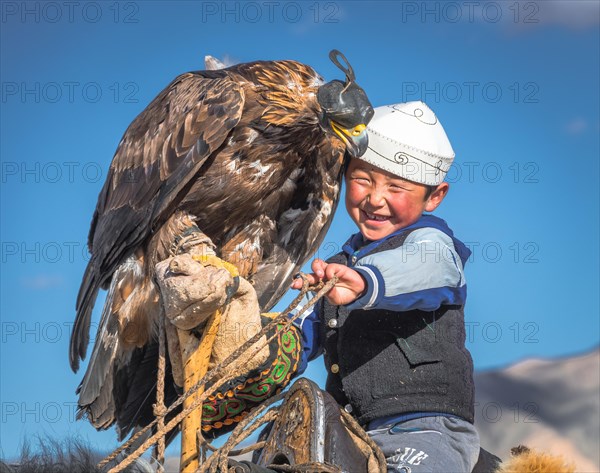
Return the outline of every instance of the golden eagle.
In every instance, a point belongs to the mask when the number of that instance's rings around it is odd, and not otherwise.
[[[88,240],[91,258],[84,274],[76,304],[77,312],[70,343],[70,365],[76,372],[87,350],[91,313],[100,288],[108,290],[91,361],[78,391],[80,411],[100,430],[116,423],[121,439],[135,426],[148,422],[142,418],[152,411],[141,407],[152,405],[157,356],[155,326],[162,309],[154,272],[155,264],[169,257],[172,245],[193,223],[213,241],[221,258],[238,266],[241,275],[253,283],[263,311],[269,310],[285,292],[292,276],[318,248],[330,224],[339,196],[345,152],[354,157],[363,153],[367,147],[366,125],[374,113],[365,92],[356,84],[352,68],[340,52],[332,51],[329,58],[346,74],[345,82],[335,80],[327,83],[310,67],[291,60],[249,62],[223,69],[191,72],[178,76],[132,122],[119,143],[95,209]]]

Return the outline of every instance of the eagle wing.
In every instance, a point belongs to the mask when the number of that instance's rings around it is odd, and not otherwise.
[[[88,343],[91,312],[99,289],[107,284],[116,269],[167,217],[181,199],[204,163],[225,141],[230,132],[239,122],[244,106],[244,93],[241,85],[222,72],[218,71],[209,74],[189,73],[179,76],[151,102],[149,106],[135,119],[124,134],[113,159],[93,217],[88,242],[91,258],[86,269],[77,299],[77,313],[70,342],[70,363],[75,372],[79,366],[79,360],[85,358]]]
[[[289,209],[281,214],[276,225],[280,230],[278,237],[268,255],[260,264],[257,273],[254,277],[254,286],[257,291],[261,308],[269,310],[274,306],[288,289],[291,279],[314,254],[320,246],[332,222],[334,213],[338,205],[344,166],[340,165],[338,177],[332,176],[328,180],[323,175],[320,184],[307,182],[302,188],[298,189],[298,199],[292,203]],[[328,150],[322,149],[318,152],[324,160],[328,159],[339,160],[344,156],[344,152],[338,148],[333,147]],[[314,189],[320,189],[317,194]],[[330,156],[324,155],[331,152]]]

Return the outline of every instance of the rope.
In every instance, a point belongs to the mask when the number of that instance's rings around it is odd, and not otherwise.
[[[276,409],[271,410],[254,424],[256,418],[271,405],[279,401],[285,396],[282,393],[269,399],[253,410],[251,414],[238,423],[230,436],[224,445],[220,448],[218,453],[211,456],[211,459],[216,457],[210,470],[210,473],[217,473],[217,466],[221,472],[227,471],[227,461],[230,454],[230,450],[246,438],[260,426],[275,418]],[[201,469],[199,473],[204,473],[207,469]],[[246,428],[249,424],[253,424],[251,428]]]
[[[261,426],[277,417],[279,408],[271,408],[260,420],[256,420],[268,407],[282,399],[286,393],[281,393],[266,401],[255,409],[237,425],[224,445],[218,449],[206,444],[214,453],[207,461],[203,463],[196,473],[207,473],[228,472],[228,458],[261,448],[265,445],[265,441],[258,442],[243,449],[237,450],[231,450],[233,446],[237,445],[250,435]],[[386,460],[381,450],[360,426],[356,420],[345,411],[340,409],[340,414],[346,426],[351,432],[368,445],[373,453],[378,464],[378,473],[385,473],[387,469]],[[340,468],[332,464],[316,462],[291,465],[268,465],[267,468],[284,473],[341,473]]]
[[[387,463],[384,455],[380,448],[365,431],[352,416],[343,409],[340,409],[343,420],[347,423],[346,427],[367,444],[375,454],[377,462],[379,465],[379,472],[383,473],[387,472]]]
[[[161,416],[156,418],[146,426],[138,431],[126,442],[103,460],[97,465],[100,469],[136,442],[136,440],[158,424],[159,420],[164,421],[166,416],[181,405],[186,399],[194,394],[211,380],[218,379],[210,387],[189,406],[168,422],[164,427],[160,428],[134,451],[129,453],[127,457],[109,471],[108,473],[119,473],[137,459],[151,446],[173,429],[191,412],[203,404],[203,402],[221,386],[238,375],[237,371],[238,367],[244,360],[252,357],[278,335],[278,325],[282,325],[282,330],[287,330],[294,321],[309,307],[313,305],[337,283],[338,279],[334,277],[326,283],[320,283],[314,287],[310,287],[306,277],[302,275],[303,285],[298,295],[280,315],[276,317],[259,332],[247,341],[230,355],[220,364],[212,369],[185,393],[176,400]],[[299,304],[302,299],[310,291],[317,291],[317,293],[293,315],[287,317]],[[275,332],[263,342],[259,340],[270,331]],[[261,342],[253,349],[254,353],[245,354],[258,342]]]
[[[230,451],[229,456],[239,456],[244,454],[258,449],[263,448],[266,443],[265,441],[260,441],[240,449]],[[212,452],[216,452],[220,450],[219,448],[215,447],[211,444],[201,435],[199,435],[199,442],[200,446]]]
[[[228,450],[228,448],[221,447],[216,453],[209,457],[207,461],[198,469],[196,473],[207,473],[227,472],[229,456],[233,456],[233,451]],[[234,439],[230,444],[236,444],[242,441],[249,436],[256,430],[264,424],[273,420],[277,417],[278,412],[278,408],[273,408],[265,414],[253,424],[249,427],[232,434],[229,439]],[[253,445],[258,445],[258,443]]]
[[[165,336],[164,317],[159,317],[159,341],[158,365],[157,382],[157,389],[156,404],[153,405],[155,418],[158,418],[157,429],[164,430],[165,425],[164,421],[167,409],[164,403],[164,396],[166,361]],[[155,454],[155,458],[157,465],[157,473],[164,473],[165,436],[161,436],[158,442]]]
[[[309,463],[300,464],[292,465],[268,465],[268,468],[277,471],[284,473],[342,473],[340,468],[334,465],[329,464],[325,463],[315,462],[311,462]]]

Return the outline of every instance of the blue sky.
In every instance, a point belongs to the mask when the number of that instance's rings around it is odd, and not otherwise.
[[[14,457],[23,438],[40,432],[57,436],[80,435],[107,450],[117,444],[113,431],[97,433],[84,421],[75,422],[75,389],[83,373],[73,374],[68,367],[67,350],[77,291],[87,259],[85,244],[92,213],[114,150],[128,124],[178,73],[202,68],[206,53],[234,63],[263,59],[294,59],[311,65],[328,80],[342,77],[327,57],[330,49],[339,48],[348,57],[362,86],[375,106],[422,99],[437,113],[456,151],[456,162],[448,176],[452,191],[437,212],[474,251],[466,270],[469,292],[466,311],[468,344],[478,370],[504,366],[527,357],[563,357],[595,348],[600,340],[598,285],[599,248],[599,11],[597,2],[170,2],[5,2],[1,5],[1,208],[0,457]],[[355,229],[341,207],[318,255],[329,256]],[[322,382],[322,361],[315,361],[307,374]]]

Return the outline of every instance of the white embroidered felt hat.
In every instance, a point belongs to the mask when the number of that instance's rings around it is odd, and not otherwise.
[[[377,167],[404,179],[432,186],[440,184],[444,179],[453,161],[455,155],[444,129],[434,113],[426,104],[420,101],[415,101],[406,103],[377,107],[373,118],[367,127],[369,143],[367,151],[359,158]]]

